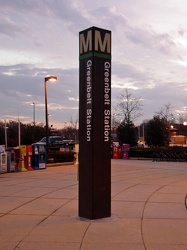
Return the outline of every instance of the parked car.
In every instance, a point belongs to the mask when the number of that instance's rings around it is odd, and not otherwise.
[[[48,144],[49,148],[54,149],[59,149],[60,151],[60,148],[67,148],[67,147],[72,150],[75,148],[75,141],[73,140],[65,140],[60,136],[49,136],[48,140]],[[41,144],[46,145],[46,137],[44,137],[38,142],[37,143]]]
[[[63,138],[60,136],[49,136],[48,138],[48,142],[49,148],[51,146],[55,146],[56,144],[56,146],[64,144],[63,143]],[[46,144],[46,137],[43,137],[38,143],[42,144]]]
[[[74,150],[75,148],[75,141],[73,140],[62,140],[64,139],[60,136],[49,136],[48,139],[49,145],[48,150],[48,161],[59,162],[70,161],[74,161],[75,159],[75,154],[76,154]],[[36,144],[46,145],[46,137],[44,137]]]

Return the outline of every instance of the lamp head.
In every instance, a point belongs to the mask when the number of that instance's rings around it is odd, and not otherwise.
[[[47,76],[49,77],[45,77],[45,82],[50,81],[56,81],[57,79],[57,77],[55,76]]]

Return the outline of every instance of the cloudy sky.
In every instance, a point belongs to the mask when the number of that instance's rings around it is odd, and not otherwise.
[[[187,0],[181,0],[93,0],[0,0],[0,109],[0,120],[15,120],[19,119],[23,122],[33,122],[33,108],[30,104],[34,102],[35,106],[36,123],[45,122],[44,95],[44,78],[49,75],[54,75],[58,77],[58,81],[54,83],[47,82],[49,111],[49,123],[59,128],[72,119],[76,120],[78,116],[79,90],[79,53],[78,48],[79,32],[92,26],[112,30],[112,109],[119,101],[119,96],[123,88],[129,88],[134,97],[142,99],[143,109],[143,115],[136,123],[141,123],[145,119],[150,119],[161,107],[170,102],[172,106],[172,112],[177,118],[177,113],[184,114],[184,108],[187,104]]]

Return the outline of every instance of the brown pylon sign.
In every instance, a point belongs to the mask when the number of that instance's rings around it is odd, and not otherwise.
[[[79,216],[88,219],[96,219],[110,217],[111,215],[111,155],[110,153],[111,145],[110,141],[111,137],[111,31],[95,27],[91,27],[79,33],[79,60],[80,64],[79,69]]]

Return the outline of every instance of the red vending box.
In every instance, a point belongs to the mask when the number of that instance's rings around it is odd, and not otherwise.
[[[32,168],[32,145],[26,145],[26,154],[25,163],[25,167],[26,169],[31,171],[35,169]]]

